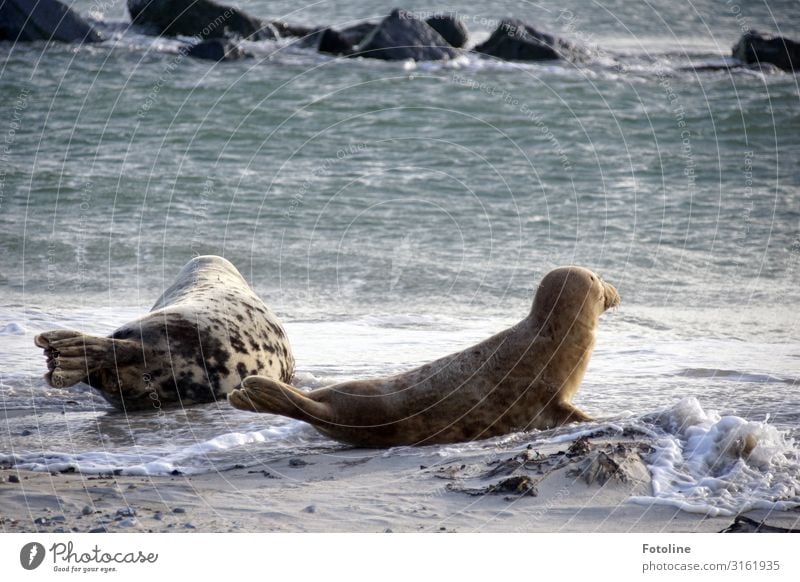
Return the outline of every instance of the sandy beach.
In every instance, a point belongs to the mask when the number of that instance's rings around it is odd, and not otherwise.
[[[501,532],[717,532],[732,524],[732,516],[708,517],[667,506],[629,502],[632,496],[650,495],[650,476],[640,457],[649,445],[635,438],[597,436],[547,445],[534,450],[523,446],[498,447],[496,455],[443,456],[439,447],[420,448],[417,455],[396,455],[393,451],[354,449],[331,454],[288,457],[264,467],[236,468],[222,472],[190,476],[149,477],[30,472],[4,468],[0,473],[0,524],[5,532]],[[800,510],[782,512],[750,511],[747,516],[779,527],[796,528],[800,525]]]

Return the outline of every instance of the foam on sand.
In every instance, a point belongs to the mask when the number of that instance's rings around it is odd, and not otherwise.
[[[754,509],[785,510],[800,506],[800,462],[796,445],[785,433],[765,422],[748,421],[736,416],[721,416],[713,411],[705,412],[697,399],[690,396],[654,418],[667,433],[653,441],[654,452],[645,459],[652,476],[652,496],[631,498],[636,503],[670,505],[689,512],[729,516]]]

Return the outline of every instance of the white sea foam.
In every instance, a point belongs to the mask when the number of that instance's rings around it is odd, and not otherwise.
[[[0,335],[22,335],[26,333],[26,329],[20,324],[16,322],[10,322],[0,327]]]
[[[655,450],[646,460],[652,476],[653,496],[632,498],[633,502],[648,504],[667,504],[686,511],[711,515],[732,515],[757,508],[782,510],[800,506],[800,461],[795,443],[786,434],[766,422],[749,421],[736,416],[721,416],[714,411],[705,412],[696,398],[690,397],[682,400],[657,418],[657,423],[667,432],[653,442]]]
[[[0,454],[0,463],[11,464],[21,469],[36,471],[73,471],[89,474],[112,473],[126,475],[167,475],[176,472],[183,474],[198,474],[228,469],[233,466],[232,453],[238,449],[242,452],[254,452],[262,443],[270,443],[270,447],[279,454],[304,441],[303,435],[308,428],[296,421],[256,431],[226,433],[192,444],[174,449],[159,447],[126,448],[120,451],[92,450],[74,453],[52,451],[9,454]],[[238,455],[237,459],[241,460],[243,455]]]

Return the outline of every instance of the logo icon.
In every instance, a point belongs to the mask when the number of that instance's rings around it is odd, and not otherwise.
[[[24,545],[20,552],[20,562],[23,568],[27,570],[33,570],[40,566],[45,557],[45,549],[43,545],[37,542],[31,542]]]

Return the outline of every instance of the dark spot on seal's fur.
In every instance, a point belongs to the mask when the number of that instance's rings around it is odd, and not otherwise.
[[[233,336],[233,335],[229,338],[231,346],[237,353],[244,354],[249,354],[247,347],[239,336]]]
[[[193,381],[188,377],[175,380],[171,379],[165,381],[160,384],[161,391],[165,394],[172,394],[179,393],[181,401],[200,402],[210,402],[215,400],[216,388],[209,384],[203,384]]]
[[[236,367],[237,372],[243,381],[248,375],[248,373],[247,368],[245,364],[241,362],[239,362]]]
[[[178,392],[182,398],[213,400],[213,394],[220,390],[220,381],[222,377],[226,377],[231,373],[226,365],[230,358],[230,353],[224,346],[222,340],[204,328],[179,316],[170,318],[164,327],[164,334],[169,340],[169,351],[173,359],[177,357],[185,361],[192,361],[205,371],[208,378],[208,386],[191,381],[190,376],[177,380],[177,386]],[[209,388],[215,392],[209,393]]]

